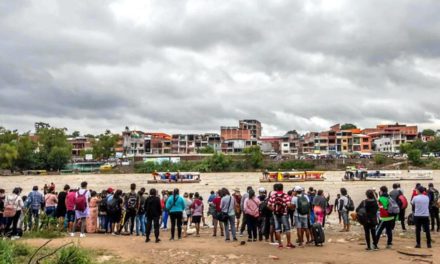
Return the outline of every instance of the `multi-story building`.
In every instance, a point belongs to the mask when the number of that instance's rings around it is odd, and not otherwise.
[[[242,153],[244,149],[249,147],[256,146],[258,145],[258,141],[255,139],[243,140],[245,139],[233,139],[229,140],[224,140],[222,143],[221,151],[224,153]]]
[[[362,132],[370,137],[372,141],[372,145],[374,146],[374,150],[380,152],[386,152],[395,153],[400,152],[400,144],[412,142],[417,139],[418,134],[418,130],[417,126],[409,126],[396,123],[392,125],[379,125],[375,128],[368,128],[363,130]]]
[[[76,137],[74,138],[68,138],[68,142],[72,145],[72,155],[73,157],[77,157],[81,156],[82,152],[92,150],[92,142],[89,138],[85,137]]]
[[[144,138],[145,144],[145,154],[170,154],[171,152],[171,136],[167,134],[163,133],[145,133]]]
[[[224,126],[220,128],[221,130],[221,138],[224,140],[232,140],[236,139],[249,140],[251,139],[251,131],[247,129],[242,129],[238,127],[226,127]]]
[[[317,132],[309,132],[302,137],[302,153],[305,154],[314,154],[315,152],[315,139],[319,137],[319,133]]]
[[[239,123],[239,128],[242,130],[248,130],[250,131],[250,135],[252,139],[258,139],[261,137],[262,133],[262,128],[261,123],[257,120],[240,120]]]
[[[135,130],[131,131],[127,129],[122,133],[123,141],[123,147],[125,155],[130,156],[143,156],[145,153],[145,133],[141,131],[137,131]]]
[[[221,151],[221,139],[220,135],[212,133],[208,133],[206,134],[176,134],[172,135],[171,146],[171,153],[176,154],[196,154],[201,149],[205,147],[212,147],[216,151]]]

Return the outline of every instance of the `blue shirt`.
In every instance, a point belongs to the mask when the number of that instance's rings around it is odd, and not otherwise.
[[[167,200],[166,205],[166,209],[170,211],[168,212],[183,212],[185,209],[185,202],[183,198],[179,195],[176,196],[176,200],[174,203],[174,195],[171,195]]]
[[[39,210],[40,209],[42,204],[44,200],[43,201],[43,196],[40,192],[36,191],[32,191],[28,196],[28,199],[27,203],[31,208],[35,210]]]
[[[429,198],[427,195],[419,194],[413,198],[412,203],[415,207],[414,217],[415,216],[429,217],[430,216],[429,211]]]

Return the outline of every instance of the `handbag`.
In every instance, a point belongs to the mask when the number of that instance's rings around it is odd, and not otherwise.
[[[12,204],[9,204],[4,207],[3,216],[3,217],[8,218],[14,217],[16,214],[16,207],[15,203],[18,197],[19,196],[17,196]]]
[[[222,211],[218,214],[217,219],[222,222],[227,222],[229,219],[229,211],[232,200],[232,198],[230,195],[230,199],[227,210],[228,211],[224,212]]]

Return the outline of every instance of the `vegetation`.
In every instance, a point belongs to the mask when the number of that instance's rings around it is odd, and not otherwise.
[[[244,162],[245,162],[245,166],[250,169],[258,169],[263,167],[264,159],[264,157],[259,146],[253,146],[251,147],[245,148],[243,152],[245,157]]]
[[[408,154],[411,150],[415,149],[420,150],[422,154],[431,153],[435,153],[440,152],[440,137],[435,137],[432,141],[426,142],[421,141],[423,140],[418,139],[411,143],[405,143],[401,144],[400,148],[400,152]]]
[[[110,130],[105,130],[107,131],[103,134],[99,135],[93,144],[93,157],[96,159],[107,159],[115,155],[115,149],[119,136],[117,135],[112,134]]]
[[[381,165],[385,164],[386,160],[386,156],[382,154],[377,154],[374,156],[374,160],[376,164],[377,165]]]
[[[418,166],[423,165],[423,162],[421,158],[422,153],[421,150],[417,149],[412,149],[407,153],[408,155],[408,159],[413,165]]]
[[[13,165],[15,161],[18,157],[18,153],[17,148],[13,143],[4,143],[0,145],[0,169],[13,169]]]
[[[205,146],[205,147],[197,149],[197,153],[202,154],[211,154],[215,153],[215,149],[211,146]]]
[[[430,129],[425,129],[422,131],[422,135],[425,136],[435,136],[436,132],[434,130]]]
[[[341,130],[346,130],[355,129],[358,127],[355,125],[350,123],[346,123],[341,126]]]

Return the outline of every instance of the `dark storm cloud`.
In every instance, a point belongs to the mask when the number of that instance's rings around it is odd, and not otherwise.
[[[436,1],[326,1],[322,0],[298,1],[152,1],[5,1],[0,3],[0,125],[23,130],[31,129],[34,121],[47,121],[55,125],[88,132],[100,132],[107,128],[118,131],[126,125],[139,129],[191,132],[218,131],[220,125],[236,125],[237,119],[256,118],[264,123],[266,134],[283,132],[292,129],[303,131],[324,129],[335,122],[352,122],[365,127],[381,122],[409,122],[440,128],[438,98],[440,63],[440,3]]]

